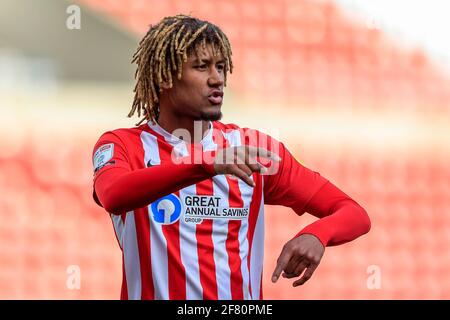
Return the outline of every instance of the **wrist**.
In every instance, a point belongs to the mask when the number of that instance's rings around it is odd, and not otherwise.
[[[216,175],[215,167],[214,163],[203,162],[201,165],[204,170],[209,174],[212,176]]]
[[[216,153],[215,151],[211,151],[209,152],[203,152],[202,155],[201,165],[204,171],[205,171],[211,176],[213,176],[217,174],[215,168],[215,161]]]
[[[313,236],[317,238],[322,244],[325,248],[327,246],[330,239],[330,237],[328,233],[325,229],[321,228],[316,228],[313,224],[307,226],[298,233],[295,237],[295,238],[305,234],[308,234]]]

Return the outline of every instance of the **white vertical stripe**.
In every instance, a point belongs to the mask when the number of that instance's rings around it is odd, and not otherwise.
[[[186,300],[199,300],[203,299],[203,289],[200,281],[200,277],[197,246],[196,229],[196,224],[184,222],[184,216],[182,216],[180,223],[180,246],[181,260],[186,270]],[[180,190],[180,198],[183,202],[186,196],[187,195],[196,195],[196,186],[195,184]]]
[[[124,224],[123,224],[121,215],[110,214],[113,224],[117,239],[121,248],[123,248],[123,238]]]
[[[133,300],[140,300],[142,291],[141,286],[140,258],[139,254],[138,245],[134,215],[134,211],[129,211],[131,212],[127,212],[125,222],[123,233],[123,244],[124,264],[128,295],[128,299]]]
[[[243,296],[245,300],[251,299],[249,288],[249,274],[248,261],[249,245],[247,236],[248,230],[248,218],[243,220],[240,228],[238,237],[239,241],[239,255],[241,259],[241,270],[243,281]],[[250,205],[254,189],[248,185],[240,179],[239,179],[238,183],[242,198],[244,207],[246,207],[250,209]]]
[[[217,145],[213,140],[213,130],[215,130],[211,127],[210,131],[207,136],[201,142],[201,143],[203,147],[203,151],[205,152],[209,151],[213,151],[217,149]]]
[[[260,299],[260,292],[262,271],[263,267],[264,253],[264,199],[262,194],[260,206],[253,238],[252,243],[251,253],[250,270],[250,277],[252,292],[252,299],[256,300]]]
[[[155,300],[169,300],[168,279],[168,268],[167,245],[166,240],[162,231],[162,225],[154,222],[153,218],[150,215],[150,230],[151,262],[153,282],[155,291]]]
[[[241,146],[241,134],[239,130],[237,129],[235,130],[229,131],[227,132],[223,132],[224,135],[226,140],[228,141],[230,147],[239,146]]]
[[[232,298],[231,293],[231,283],[230,285],[231,274],[226,246],[226,242],[228,235],[228,219],[213,219],[212,230],[212,237],[214,248],[214,258],[216,269],[216,275],[218,290],[218,300],[229,300]],[[228,183],[224,175],[217,175],[213,177],[214,184],[213,185],[213,192],[214,196],[220,197],[221,201],[220,205],[228,207],[229,203],[228,199],[229,195],[229,190]]]
[[[149,204],[149,211],[150,233],[151,266],[155,295],[155,299],[162,299],[166,300],[169,299],[168,280],[168,266],[167,245],[166,240],[162,231],[162,225],[154,221],[152,213]],[[152,164],[157,165],[161,163],[158,144],[157,137],[145,131],[141,133],[141,138],[143,145],[145,154],[144,157],[144,163],[147,163],[151,159]]]
[[[180,219],[180,226],[179,230],[180,236],[180,252],[182,264],[184,265],[186,272],[186,300],[199,300],[203,299],[203,289],[201,284],[200,277],[196,232],[196,224],[184,222],[184,214],[185,210],[184,205],[184,201],[187,195],[196,195],[196,185],[194,184],[180,190],[180,198],[183,204],[183,213]],[[184,142],[177,145],[177,149],[181,157],[187,156],[189,153],[186,144]]]

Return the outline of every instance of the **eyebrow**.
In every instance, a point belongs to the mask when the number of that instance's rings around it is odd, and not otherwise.
[[[211,63],[211,59],[205,58],[200,59],[196,58],[194,61],[194,63],[204,63],[208,64]],[[225,59],[222,59],[216,62],[217,63],[225,63]]]

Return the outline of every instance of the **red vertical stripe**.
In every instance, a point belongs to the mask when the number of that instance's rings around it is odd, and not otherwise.
[[[260,287],[260,294],[259,299],[262,300],[263,300],[263,267],[261,272]]]
[[[198,256],[199,266],[200,280],[203,290],[203,300],[218,300],[218,292],[216,274],[216,268],[214,258],[214,245],[212,239],[212,227],[213,221],[210,219],[204,219],[202,223],[198,224],[196,228],[196,232]],[[198,195],[213,195],[213,185],[212,179],[201,181],[196,186]]]
[[[230,270],[230,283],[232,299],[238,299],[242,300],[244,298],[243,293],[243,281],[241,267],[242,262],[239,253],[240,246],[238,237],[241,224],[241,220],[230,220],[228,224],[228,234],[226,242],[226,246]],[[229,207],[243,207],[244,205],[239,187],[238,180],[227,178],[227,180],[229,187]]]
[[[228,224],[228,234],[226,242],[226,246],[230,270],[230,283],[232,299],[237,299],[241,300],[244,299],[242,270],[241,268],[242,262],[239,254],[240,248],[239,238],[238,237],[242,222],[241,220],[230,220]],[[229,193],[228,198],[229,206],[233,208],[243,207],[244,204],[240,190],[238,180],[227,177],[227,182],[229,186]],[[231,147],[229,141],[225,137],[223,148]]]
[[[124,259],[124,255],[122,251],[122,271],[123,275],[122,279],[121,294],[120,299],[123,300],[128,300],[127,282],[126,277]]]
[[[140,262],[141,284],[142,289],[141,298],[147,300],[154,300],[154,287],[152,275],[151,264],[150,230],[149,214],[147,206],[143,208],[140,208],[134,211],[137,238]]]

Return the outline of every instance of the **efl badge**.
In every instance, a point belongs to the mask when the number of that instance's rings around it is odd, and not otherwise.
[[[93,161],[94,171],[96,172],[101,168],[104,166],[112,159],[114,151],[114,145],[113,143],[109,143],[101,146],[96,150],[94,154]]]

